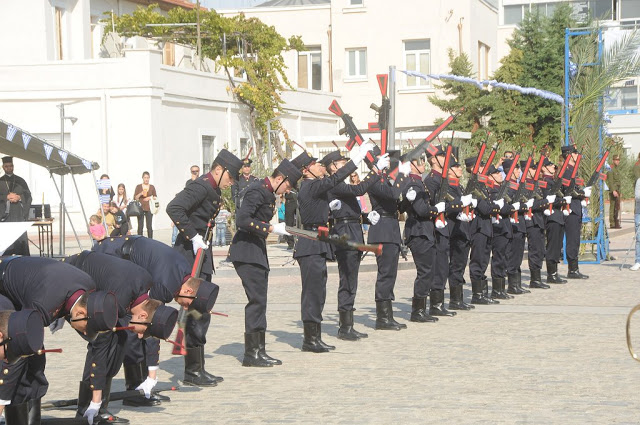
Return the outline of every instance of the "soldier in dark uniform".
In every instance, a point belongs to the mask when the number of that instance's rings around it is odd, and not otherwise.
[[[435,224],[435,234],[434,265],[430,290],[430,301],[429,314],[435,316],[455,316],[457,312],[449,312],[444,305],[444,292],[449,273],[450,228],[447,224],[446,215],[453,213],[458,213],[462,211],[462,205],[460,199],[451,198],[449,202],[439,202],[442,181],[449,178],[448,171],[446,176],[442,175],[446,155],[440,145],[436,153],[427,155],[432,169],[424,180],[430,196],[431,204],[438,209],[437,213],[443,213],[444,220],[438,219],[436,213]],[[457,163],[456,157],[450,158],[450,163]]]
[[[565,217],[566,255],[568,266],[568,270],[567,279],[589,279],[588,275],[582,274],[579,270],[579,262],[578,258],[580,245],[582,222],[582,202],[585,198],[584,192],[574,189],[572,193],[565,192],[565,200],[569,200],[569,215]],[[578,157],[578,153],[574,145],[561,147],[563,159],[571,155],[570,161],[565,172],[564,179],[570,180]],[[588,190],[590,196],[590,187]]]
[[[550,286],[542,282],[541,277],[541,270],[545,255],[545,234],[544,212],[548,207],[548,203],[546,199],[541,193],[534,180],[535,173],[538,165],[532,163],[527,176],[523,176],[526,180],[526,184],[531,185],[535,191],[527,190],[529,198],[526,202],[527,209],[523,214],[523,218],[525,222],[527,234],[528,265],[531,277],[529,288],[548,289]]]
[[[241,174],[240,174],[238,179],[232,184],[231,189],[232,198],[234,201],[236,209],[240,208],[243,199],[247,188],[254,182],[259,181],[259,179],[251,174],[251,168],[252,160],[249,158],[245,158],[242,162]]]
[[[371,170],[359,185],[351,185],[341,182],[329,191],[328,198],[334,224],[331,229],[331,235],[346,236],[349,240],[363,244],[364,240],[362,229],[362,214],[357,197],[365,194],[370,186],[378,182],[377,171]],[[338,338],[344,340],[355,341],[369,336],[365,333],[358,332],[354,328],[353,314],[358,282],[358,273],[362,256],[360,251],[339,246],[334,249],[338,265],[339,277],[338,300],[339,323]],[[343,157],[338,149],[325,156],[322,160],[326,167],[329,175],[333,175],[346,164],[347,158]],[[390,164],[389,155],[385,154],[378,159],[376,166],[377,170],[388,168]]]
[[[32,200],[31,193],[25,180],[20,177],[13,174],[14,168],[12,157],[7,156],[2,158],[4,174],[0,179],[0,222],[20,222],[27,221]],[[23,235],[5,250],[4,255],[20,255],[29,256],[30,254],[27,235],[26,231]]]
[[[299,237],[295,247],[294,256],[300,267],[302,284],[301,307],[301,314],[304,327],[304,337],[302,350],[317,353],[326,352],[336,348],[323,342],[321,336],[321,329],[322,313],[326,297],[327,268],[326,261],[334,258],[332,247],[327,243]],[[329,205],[328,192],[355,171],[364,158],[367,152],[373,149],[373,144],[366,143],[352,150],[352,160],[330,177],[325,177],[326,168],[323,162],[313,162],[305,167],[303,173],[304,179],[300,185],[298,200],[301,219],[304,230],[316,231],[320,226],[327,226],[329,214]]]
[[[141,236],[134,235],[121,238],[107,238],[95,245],[93,250],[128,260],[144,269],[151,274],[153,285],[149,292],[149,297],[167,304],[174,300],[182,307],[189,310],[189,314],[196,316],[200,314],[209,313],[213,307],[219,292],[218,285],[191,276],[191,266],[184,256],[164,243]],[[135,333],[129,333],[125,349],[123,365],[127,390],[137,389],[146,379],[155,380],[158,370],[160,342],[157,338],[139,339]],[[153,392],[145,401],[139,397],[123,399],[123,404],[134,407],[152,404],[157,405],[161,401],[170,401],[169,397]],[[214,386],[224,378],[208,374],[208,379],[212,380]],[[187,328],[186,339],[190,339],[193,328]],[[205,371],[193,371],[194,378]],[[204,352],[204,345],[199,348]]]
[[[474,217],[470,224],[471,242],[471,246],[469,264],[469,270],[472,287],[472,304],[496,304],[500,302],[495,300],[489,296],[487,278],[485,274],[491,257],[491,247],[493,235],[492,217],[500,213],[500,208],[491,201],[488,191],[486,187],[480,187],[480,193],[484,198],[477,199],[477,203],[474,207]],[[494,166],[490,166],[488,173],[492,173],[498,172]]]
[[[241,207],[236,212],[237,230],[230,247],[230,258],[238,275],[241,279],[248,301],[245,310],[245,350],[242,366],[267,367],[283,364],[282,362],[267,355],[265,347],[265,335],[267,324],[266,316],[269,264],[267,254],[266,239],[269,233],[280,235],[290,235],[285,229],[286,223],[269,224],[273,217],[276,197],[295,187],[302,174],[299,170],[285,158],[271,175],[263,180],[252,183],[246,190]]]
[[[95,340],[89,342],[83,375],[79,391],[77,417],[90,417],[92,404],[100,402],[99,420],[111,423],[127,423],[128,421],[114,416],[107,411],[110,395],[112,378],[118,373],[123,360],[125,343],[129,338],[128,333],[136,337],[150,336],[165,339],[169,337],[177,319],[177,312],[174,308],[162,305],[160,301],[149,298],[148,292],[152,285],[152,277],[146,270],[128,261],[109,255],[84,250],[82,253],[67,257],[63,261],[76,267],[90,275],[96,284],[97,289],[115,294],[118,308],[118,325],[122,327],[133,326],[132,330],[120,330],[99,335]],[[157,381],[152,380],[147,383],[149,393]]]
[[[230,186],[238,177],[239,171],[242,165],[242,161],[226,149],[222,149],[214,161],[210,172],[202,176],[184,188],[168,205],[166,210],[169,216],[179,230],[179,234],[176,240],[175,249],[183,254],[188,260],[191,265],[199,248],[205,250],[205,254],[202,270],[202,278],[209,281],[213,271],[213,258],[210,246],[203,239],[210,222],[214,220],[220,210],[221,190]],[[185,383],[198,386],[213,386],[217,381],[208,377],[213,375],[207,373],[204,368],[204,351],[202,347],[206,344],[206,335],[210,320],[210,313],[205,313],[197,320],[192,315],[188,316],[186,324],[186,334],[191,336],[187,341],[185,361]]]
[[[545,158],[545,162],[542,168],[544,175],[544,179],[547,183],[547,187],[543,192],[551,206],[544,211],[545,219],[546,249],[547,283],[558,284],[564,284],[568,281],[559,277],[557,270],[557,266],[561,259],[564,234],[564,215],[562,211],[564,208],[565,202],[564,198],[559,197],[555,194],[550,193],[554,182],[554,176],[556,172],[556,166]]]
[[[511,243],[513,236],[512,226],[510,220],[511,215],[514,211],[513,206],[503,198],[497,199],[498,194],[500,187],[504,180],[503,174],[493,166],[489,172],[490,176],[494,183],[493,188],[488,191],[494,204],[499,207],[498,213],[494,214],[491,219],[493,230],[493,234],[491,244],[491,269],[492,287],[491,298],[496,299],[510,299],[514,297],[505,292],[505,286],[507,274],[507,252],[511,247]]]
[[[457,213],[452,212],[447,215],[448,224],[450,231],[449,272],[450,301],[449,306],[449,310],[469,310],[476,307],[465,302],[463,289],[465,283],[464,274],[468,261],[471,244],[470,223],[473,217],[473,201],[477,206],[477,200],[474,200],[472,194],[464,195],[460,185],[451,185],[449,188],[450,192],[454,198],[460,198],[463,204],[467,209]],[[455,178],[460,180],[462,176],[462,169],[459,164],[457,166],[452,165],[451,170]],[[475,163],[475,158],[467,158],[465,161],[465,167],[471,169]]]
[[[400,210],[407,213],[404,231],[404,243],[411,250],[416,269],[416,276],[413,287],[412,310],[410,318],[411,322],[437,322],[438,318],[427,314],[427,299],[432,282],[435,253],[435,228],[434,221],[439,212],[444,211],[444,204],[437,206],[432,206],[430,202],[430,193],[422,179],[422,175],[425,171],[424,158],[417,158],[410,162],[410,172],[408,176],[408,182],[403,189],[403,199],[400,206]]]
[[[117,315],[116,298],[114,294],[96,290],[95,284],[89,275],[72,266],[52,259],[36,257],[0,257],[0,293],[9,299],[16,309],[37,309],[43,327],[49,326],[54,331],[60,329],[66,319],[74,329],[89,339],[96,339],[99,332],[109,331],[116,325]],[[11,404],[4,410],[7,421],[11,417],[23,418],[28,405],[29,423],[40,423],[40,400],[47,393],[48,383],[44,373],[46,362],[45,355],[19,359],[13,366],[3,368],[3,383],[0,387],[0,400],[11,400]]]
[[[522,287],[521,278],[521,266],[524,254],[525,242],[527,231],[525,220],[525,214],[528,210],[526,203],[520,199],[515,199],[517,190],[510,186],[507,190],[507,194],[515,211],[509,218],[512,229],[512,236],[511,245],[507,252],[507,272],[508,286],[507,293],[517,295],[531,292],[529,290]],[[522,176],[522,172],[521,167],[526,167],[527,160],[520,162],[511,177],[511,182],[517,183],[519,180],[521,185],[525,185],[526,176]],[[513,163],[513,159],[504,159],[503,166],[505,170],[509,170]]]
[[[371,225],[368,232],[367,243],[372,244],[383,244],[382,255],[376,256],[377,268],[377,274],[375,291],[376,311],[376,330],[399,330],[407,328],[406,324],[400,323],[395,320],[393,314],[392,302],[395,298],[393,291],[396,280],[400,252],[401,238],[398,217],[399,198],[410,181],[407,177],[411,170],[410,164],[406,162],[398,165],[398,175],[393,183],[384,171],[380,177],[380,184],[376,184],[369,188],[369,196],[373,210],[367,215]]]

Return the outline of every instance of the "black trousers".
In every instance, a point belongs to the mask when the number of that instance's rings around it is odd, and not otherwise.
[[[426,298],[429,294],[431,287],[433,276],[433,270],[435,259],[435,241],[431,241],[423,236],[419,236],[410,238],[407,246],[410,248],[416,268],[416,276],[414,283],[413,296],[416,298]]]
[[[137,217],[138,223],[137,235],[143,235],[143,225],[146,218],[147,234],[149,238],[153,238],[152,222],[153,218],[153,214],[149,211],[143,211],[143,215]]]
[[[477,232],[471,236],[471,244],[469,266],[470,278],[473,280],[482,280],[487,277],[485,275],[491,256],[492,239],[481,233]]]
[[[507,274],[515,274],[521,271],[521,266],[524,254],[525,242],[525,233],[517,232],[513,231],[513,238],[511,241],[510,247],[507,252]]]
[[[146,339],[138,338],[138,335],[132,331],[126,331],[127,339],[125,344],[123,364],[126,365],[131,365],[140,363],[146,360],[147,366],[158,366],[159,362],[160,346],[160,340],[152,337]],[[167,344],[167,350],[170,350],[169,346]]]
[[[129,226],[127,222],[126,222],[122,224],[120,228],[114,228],[110,235],[112,237],[122,236],[126,236],[129,230]]]
[[[300,267],[302,284],[301,303],[301,317],[303,322],[309,322],[320,323],[322,320],[322,314],[326,298],[327,271],[325,254],[316,254],[297,258]]]
[[[536,226],[527,227],[527,238],[528,262],[529,270],[541,270],[545,255],[545,240],[544,229]]]
[[[562,256],[562,249],[564,234],[564,225],[556,222],[548,221],[546,224],[546,260],[549,262],[559,263]]]
[[[511,240],[505,235],[493,235],[491,246],[492,246],[491,265],[491,274],[492,278],[505,278],[507,271],[507,250],[511,249]]]
[[[245,333],[252,333],[266,330],[267,326],[266,312],[267,306],[267,302],[268,280],[269,270],[259,265],[255,264],[239,262],[233,262],[236,271],[242,282],[248,302],[245,308]]]
[[[462,285],[465,283],[464,274],[469,258],[469,253],[471,246],[470,241],[458,238],[452,238],[450,241],[449,275],[449,286],[450,288]]]
[[[581,215],[572,214],[571,214],[565,218],[566,251],[567,261],[578,260],[580,244],[581,232],[582,219]]]
[[[444,290],[449,274],[449,259],[450,241],[449,237],[436,232],[436,240],[435,253],[434,270],[431,288],[429,289],[440,290]]]
[[[339,276],[338,299],[338,311],[349,311],[353,310],[358,286],[358,276],[359,268],[362,256],[359,251],[349,250],[340,250],[335,253],[338,266]]]
[[[128,334],[124,331],[118,331],[116,332],[108,332],[99,334],[95,341],[88,343],[88,349],[86,357],[82,380],[87,383],[93,386],[93,390],[100,390],[104,388],[107,379],[116,376],[123,362],[124,356],[124,349]],[[127,326],[120,322],[118,326]]]
[[[375,302],[390,300],[394,300],[394,288],[397,275],[400,248],[399,244],[389,243],[383,243],[382,255],[376,257],[377,266],[378,270],[375,291]]]
[[[196,348],[206,344],[206,336],[211,320],[211,314],[207,313],[203,313],[197,320],[193,315],[187,315],[187,318],[185,326],[185,332],[186,348]],[[202,272],[200,276],[203,280],[211,281],[211,274]],[[209,248],[208,252],[211,253],[211,249]],[[207,260],[205,257],[205,263]]]

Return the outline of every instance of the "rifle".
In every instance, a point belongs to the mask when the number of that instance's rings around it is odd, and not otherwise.
[[[497,199],[506,199],[507,203],[511,203],[511,199],[507,195],[506,191],[510,187],[517,189],[517,183],[515,183],[515,188],[512,184],[511,179],[516,167],[518,166],[518,162],[520,157],[520,153],[516,153],[511,166],[506,174],[504,179],[501,184],[497,195]]]
[[[484,191],[480,189],[479,183],[481,183],[487,187],[492,187],[492,184],[487,175],[489,169],[492,163],[496,156],[498,147],[501,141],[499,139],[494,145],[490,153],[486,163],[482,170],[477,177],[474,187],[468,189],[466,194],[473,193],[476,199],[487,199],[487,195]],[[480,167],[477,158],[476,164]]]
[[[602,180],[606,180],[606,174],[600,173],[603,167],[610,152],[609,148],[606,149],[601,159],[593,173],[588,181],[583,187],[591,187],[596,184],[598,179]],[[589,198],[585,197],[586,204],[589,202]]]
[[[452,145],[449,144],[446,151],[444,164],[443,164],[441,176],[441,182],[436,203],[440,203],[449,200],[453,199],[449,193],[449,183],[448,174],[450,163],[452,149]],[[441,212],[436,219],[436,223],[441,221],[442,227],[446,226],[445,212]]]
[[[61,400],[42,403],[41,409],[49,409],[66,407],[70,406],[74,406],[78,404],[78,399],[73,399]],[[145,395],[144,390],[131,390],[116,392],[112,392],[110,396],[110,401],[116,401],[139,395]],[[199,387],[189,387],[171,386],[169,387],[161,387],[157,389],[154,388],[152,392],[155,393],[171,391],[192,392],[199,391]],[[86,423],[86,419],[82,420]]]
[[[563,197],[563,193],[560,190],[563,185],[565,185],[565,181],[568,182],[563,176],[569,163],[571,155],[567,155],[560,170],[557,174],[553,182],[553,184],[548,192],[549,195],[555,195],[559,197]],[[553,205],[551,202],[549,206],[549,210],[552,214],[553,210]]]
[[[377,256],[381,255],[382,251],[382,244],[374,245],[362,244],[349,240],[346,235],[339,236],[337,235],[330,235],[328,227],[318,227],[317,231],[311,231],[289,226],[284,227],[290,234],[309,239],[329,243],[344,248],[353,249],[364,252],[372,252]]]
[[[184,329],[185,329],[188,313],[184,308],[181,308],[178,315],[177,324],[178,328],[172,352],[173,355],[187,355],[185,347],[186,345]],[[191,276],[195,278],[199,278],[202,268],[206,252],[204,249],[200,248],[197,252],[192,269]],[[206,243],[210,243],[213,235],[213,227],[214,219],[210,219],[207,225],[207,229],[205,233],[204,240]]]
[[[468,195],[477,192],[478,175],[483,157],[487,146],[487,141],[489,137],[490,133],[488,131],[487,137],[483,142],[481,146],[475,162],[471,172],[471,175],[467,184],[463,192],[464,195]],[[468,214],[468,210],[464,212]]]
[[[385,154],[387,150],[389,136],[388,133],[388,125],[391,106],[390,101],[387,95],[388,79],[388,74],[378,74],[376,76],[382,97],[381,105],[379,106],[372,103],[370,106],[378,115],[378,123],[369,123],[369,131],[381,131],[381,144],[380,146],[381,154]],[[394,135],[390,136],[394,138]]]
[[[349,139],[346,145],[347,150],[351,151],[357,142],[358,146],[364,143],[364,138],[356,126],[351,116],[343,112],[340,106],[335,99],[330,105],[329,110],[336,115],[341,118],[345,126],[339,130],[339,135],[348,134]],[[375,156],[381,153],[380,149],[376,146],[372,152],[368,152],[365,158],[365,161],[370,168],[376,163]]]
[[[577,177],[577,174],[581,160],[583,155],[579,152],[570,177],[570,179],[567,183],[567,180],[563,178],[563,185],[567,188],[564,190],[564,194],[568,194],[571,196],[579,196],[575,189]],[[570,211],[570,207],[571,206],[567,205],[563,208]],[[569,156],[573,154],[569,154]]]

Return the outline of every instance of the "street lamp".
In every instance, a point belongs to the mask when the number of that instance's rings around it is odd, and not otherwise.
[[[60,191],[60,198],[59,213],[60,217],[59,230],[59,255],[64,257],[65,253],[65,217],[64,194],[64,175],[61,174]],[[61,103],[57,106],[60,110],[60,148],[64,150],[64,124],[65,120],[70,120],[73,126],[77,121],[77,117],[65,116],[64,105],[65,104]]]

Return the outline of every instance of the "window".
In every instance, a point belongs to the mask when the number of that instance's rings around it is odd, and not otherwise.
[[[65,13],[64,9],[56,7],[54,10],[54,20],[55,42],[55,58],[58,60],[63,60],[65,55],[64,42],[65,30],[66,32],[65,23]]]
[[[298,88],[317,90],[322,90],[322,72],[321,55],[320,46],[310,47],[308,51],[300,52],[298,58]]]
[[[478,42],[478,71],[477,75],[479,80],[487,80],[489,73],[489,55],[490,47],[482,42]]]
[[[347,78],[366,78],[367,74],[366,61],[366,48],[361,49],[348,49],[346,52],[347,60],[346,58],[347,66]]]
[[[620,0],[620,19],[640,18],[640,0]]]
[[[353,6],[362,6],[363,4],[363,0],[350,0],[350,5]]]
[[[203,161],[202,170],[202,174],[208,173],[211,169],[212,164],[215,157],[214,144],[215,136],[204,135],[201,137],[202,143],[202,155]]]
[[[404,41],[404,65],[406,70],[415,71],[425,74],[430,72],[430,39],[424,39],[422,40],[416,40]],[[405,87],[409,88],[430,87],[430,80],[426,80],[410,76],[406,76],[405,81]]]
[[[613,19],[612,8],[612,4],[610,0],[590,0],[589,3],[590,12],[594,18],[609,20]]]
[[[523,18],[523,5],[512,5],[510,6],[504,6],[504,25],[519,25]]]
[[[247,138],[240,138],[240,158],[245,158],[249,150],[249,139]]]
[[[100,22],[100,17],[95,15],[90,17],[91,41],[91,58],[95,59],[100,57],[102,40],[103,34],[103,26]]]
[[[637,86],[633,85],[626,85],[623,87],[616,87],[610,89],[606,107],[608,110],[619,111],[623,111],[633,109],[638,109],[638,97]],[[632,79],[630,84],[634,84]]]
[[[163,48],[163,64],[166,65],[171,66],[175,66],[175,46],[173,43],[165,42]]]

